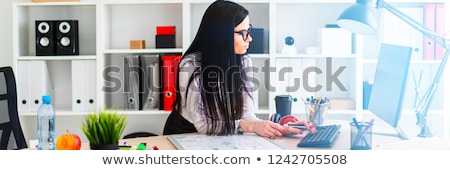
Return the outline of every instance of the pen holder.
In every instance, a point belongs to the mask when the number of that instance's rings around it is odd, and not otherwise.
[[[319,126],[323,124],[325,117],[325,115],[327,111],[329,106],[329,102],[324,103],[320,104],[316,103],[305,103],[306,119],[307,120],[314,126]]]
[[[350,137],[350,149],[353,150],[371,150],[372,148],[372,126],[370,123],[366,122],[358,122],[357,121],[358,125],[355,124],[355,122],[351,122],[350,125],[351,136]]]

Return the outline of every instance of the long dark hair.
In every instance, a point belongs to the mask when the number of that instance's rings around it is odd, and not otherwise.
[[[227,135],[235,133],[235,120],[241,119],[243,112],[243,91],[249,94],[242,79],[246,79],[246,75],[243,71],[242,66],[242,55],[235,54],[234,47],[234,28],[242,22],[249,13],[247,9],[240,5],[231,1],[217,0],[210,5],[206,10],[201,21],[198,31],[192,43],[183,56],[183,58],[192,53],[199,53],[201,57],[201,67],[196,70],[189,80],[188,87],[190,86],[196,77],[199,77],[199,81],[201,97],[207,120],[208,127],[207,134],[212,135]],[[179,84],[177,83],[177,91],[176,100],[173,105],[173,109],[180,114],[181,112],[181,97],[179,93]],[[186,90],[186,97],[188,92]]]

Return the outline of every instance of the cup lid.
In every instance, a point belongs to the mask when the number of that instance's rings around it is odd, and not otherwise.
[[[292,101],[292,96],[290,95],[277,95],[275,98],[276,101]]]

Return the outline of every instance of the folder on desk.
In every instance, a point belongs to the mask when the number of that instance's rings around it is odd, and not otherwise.
[[[18,88],[18,95],[19,101],[18,108],[20,112],[36,112],[41,104],[43,95],[49,95],[54,96],[54,92],[47,65],[46,61],[38,60],[40,61],[18,61],[18,75],[19,79],[17,80]]]
[[[137,55],[132,55],[128,56],[124,56],[124,82],[125,104],[125,108],[131,110],[139,110],[139,93],[140,71],[139,56]]]
[[[159,94],[161,90],[161,87],[159,79],[159,74],[160,76],[159,69],[160,69],[159,64],[158,58],[160,58],[156,55],[143,55],[138,57],[140,57],[140,64],[143,71],[143,73],[140,79],[141,80],[140,84],[141,84],[140,99],[139,106],[140,110],[147,110],[152,109],[159,108]]]
[[[162,56],[162,71],[163,93],[163,97],[162,95],[163,103],[163,110],[167,110],[168,111],[172,110],[172,105],[176,98],[176,82],[178,69],[178,65],[181,59],[181,55],[166,55]]]
[[[72,111],[91,111],[96,109],[96,80],[96,60],[72,60]]]

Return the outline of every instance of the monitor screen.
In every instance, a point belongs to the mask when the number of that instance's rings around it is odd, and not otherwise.
[[[410,62],[412,48],[403,46],[388,44],[382,44],[380,50],[373,84],[368,108],[372,113],[396,129],[401,115],[403,99]]]

